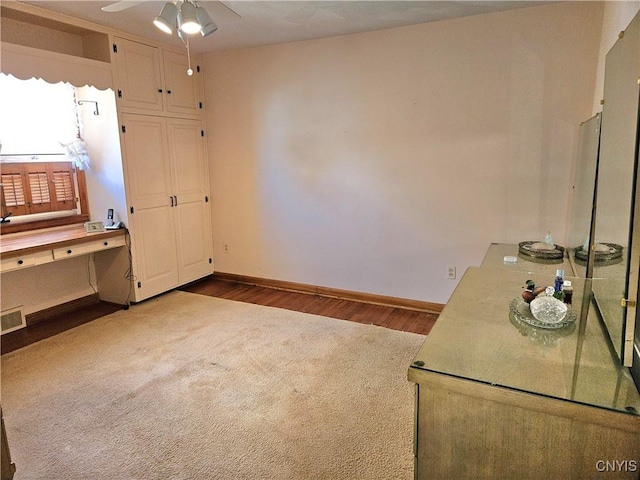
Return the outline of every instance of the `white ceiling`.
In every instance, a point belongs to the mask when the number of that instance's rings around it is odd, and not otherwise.
[[[398,1],[371,0],[367,1],[344,0],[340,1],[319,0],[311,1],[298,0],[280,1],[264,0],[260,1],[236,0],[198,1],[208,12],[218,27],[218,31],[206,38],[195,36],[190,39],[191,49],[196,52],[205,52],[244,47],[249,47],[347,34],[462,17],[544,4],[546,0],[530,1],[422,1],[418,0]],[[100,8],[116,1],[53,1],[23,1],[31,4],[165,43],[182,46],[181,41],[174,35],[170,36],[161,32],[151,23],[166,2],[162,1],[145,1],[119,12],[111,13],[103,12]]]

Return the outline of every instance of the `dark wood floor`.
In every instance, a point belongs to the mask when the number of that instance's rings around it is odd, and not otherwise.
[[[79,308],[71,312],[53,316],[39,322],[16,331],[4,334],[0,340],[0,353],[5,354],[75,327],[112,313],[122,308],[122,306],[104,302],[97,303]]]
[[[205,295],[261,305],[271,306],[366,324],[372,324],[392,329],[416,333],[424,335],[428,334],[437,319],[438,314],[327,297],[305,293],[294,292],[259,286],[248,285],[220,279],[213,276],[180,289],[185,291]],[[22,329],[2,335],[0,347],[1,354],[5,354],[111,313],[122,308],[122,306],[101,302],[53,317]]]
[[[182,288],[184,291],[261,305],[276,307],[361,323],[377,325],[391,329],[427,335],[435,323],[438,314],[419,311],[328,297],[306,293],[294,292],[266,287],[242,284],[218,279],[214,276]]]

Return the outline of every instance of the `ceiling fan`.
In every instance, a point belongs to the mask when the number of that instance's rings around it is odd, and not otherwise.
[[[106,12],[118,12],[127,9],[136,5],[143,2],[139,1],[135,1],[121,0],[109,5],[102,7],[101,9]]]
[[[112,13],[115,12],[119,12],[125,10],[141,3],[143,3],[143,0],[137,0],[139,1],[131,0],[121,0],[114,3],[105,6],[100,9],[103,11]],[[237,16],[242,17],[237,12],[223,2],[222,1],[218,1],[220,4]]]
[[[206,37],[217,31],[218,27],[213,21],[206,10],[200,6],[193,0],[175,0],[166,2],[161,11],[152,23],[165,33],[171,34],[175,32],[185,45],[187,52],[188,65],[187,74],[189,76],[193,75],[193,70],[191,67],[191,60],[189,40],[189,36],[199,33],[204,37]],[[119,12],[144,2],[131,0],[122,0],[102,7],[102,10],[106,12]],[[217,2],[239,17],[240,15],[222,2]]]

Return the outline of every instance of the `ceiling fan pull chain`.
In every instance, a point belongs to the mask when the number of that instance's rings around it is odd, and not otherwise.
[[[187,74],[188,76],[192,76],[193,74],[194,73],[192,67],[191,69],[190,55],[189,38],[187,37],[186,41],[186,45],[188,61],[188,65]]]

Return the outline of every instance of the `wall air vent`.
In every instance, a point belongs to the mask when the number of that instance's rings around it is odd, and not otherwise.
[[[23,311],[23,307],[22,306],[12,309],[8,310],[1,313],[1,335],[21,328],[26,327],[26,323],[25,318]]]

